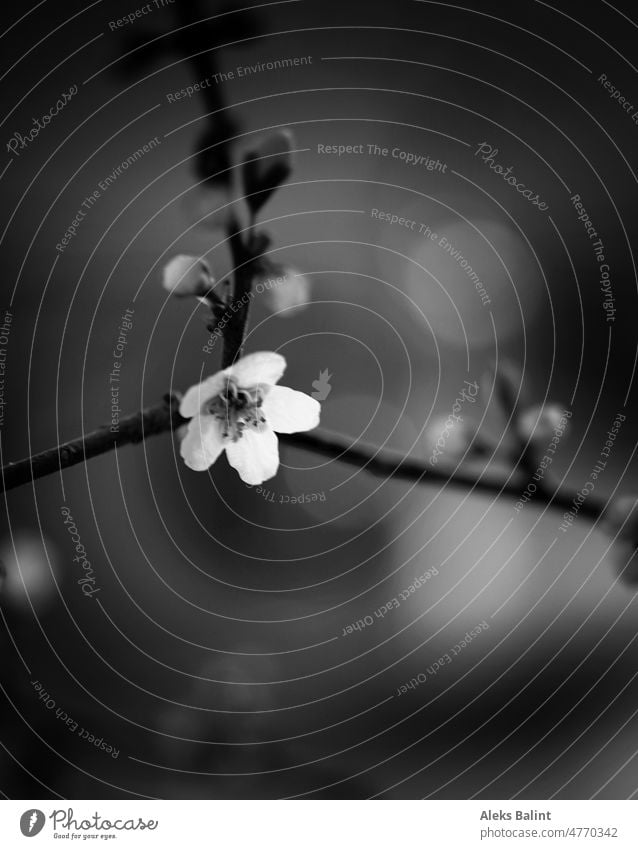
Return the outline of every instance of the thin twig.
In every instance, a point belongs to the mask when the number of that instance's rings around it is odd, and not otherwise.
[[[430,467],[421,462],[407,459],[398,452],[383,450],[364,444],[353,444],[349,438],[338,434],[316,430],[311,432],[286,435],[280,434],[279,439],[284,444],[308,450],[333,459],[348,463],[376,475],[399,480],[409,480],[419,484],[437,483],[446,484],[496,496],[501,494],[518,498],[528,482],[528,476],[523,472],[497,476],[487,468],[471,471],[462,467]],[[138,443],[151,436],[173,431],[187,422],[178,412],[180,397],[177,393],[167,394],[161,404],[120,420],[118,431],[114,433],[108,425],[83,436],[18,462],[6,464],[2,469],[1,490],[9,490],[57,471],[67,468],[124,445]],[[552,493],[549,489],[538,489],[535,495],[535,503],[548,505],[558,510],[570,510],[577,493],[563,488]],[[592,496],[580,504],[577,515],[595,520],[603,513],[604,503]]]
[[[399,452],[376,449],[372,446],[352,444],[349,439],[341,435],[319,431],[278,436],[285,443],[310,450],[323,455],[349,463],[377,475],[423,483],[441,483],[472,490],[478,493],[503,494],[519,498],[529,480],[527,473],[519,472],[505,476],[495,476],[484,465],[480,472],[457,466],[445,468],[437,466],[431,467],[417,461],[407,459]],[[559,489],[552,493],[549,488],[538,488],[535,494],[535,503],[549,505],[558,510],[569,510],[577,493],[568,489]],[[603,513],[604,501],[591,497],[579,505],[578,514],[595,520]]]
[[[166,395],[162,404],[128,416],[120,420],[116,429],[108,425],[99,428],[88,434],[26,458],[17,462],[10,463],[2,467],[1,491],[6,491],[55,472],[72,466],[124,445],[138,443],[150,436],[173,430],[185,422],[178,412],[180,396],[176,394]]]
[[[251,232],[243,238],[237,221],[232,217],[228,229],[228,238],[233,266],[233,277],[231,303],[227,305],[227,311],[228,320],[223,332],[222,369],[232,365],[241,355],[243,347],[249,312],[251,291],[255,274],[254,253],[251,249]]]

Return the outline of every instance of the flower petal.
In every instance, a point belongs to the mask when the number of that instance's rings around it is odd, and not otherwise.
[[[310,430],[316,427],[319,423],[321,406],[318,401],[304,393],[285,387],[273,386],[266,392],[262,406],[262,410],[270,427],[275,431],[281,433],[291,433]]]
[[[171,259],[163,269],[163,288],[171,294],[180,297],[194,296],[199,297],[204,296],[212,288],[214,281],[211,276],[208,264],[203,258],[186,255],[177,255]]]
[[[220,393],[225,385],[227,377],[226,370],[217,372],[217,373],[207,378],[201,383],[189,388],[184,395],[181,401],[179,411],[183,417],[190,418],[199,414],[204,403]]]
[[[228,374],[236,379],[240,387],[249,388],[261,383],[268,384],[275,384],[282,376],[286,367],[286,361],[282,355],[272,352],[257,352],[243,357],[226,370]]]
[[[187,433],[180,446],[180,453],[187,466],[196,471],[204,471],[214,463],[222,451],[224,446],[218,421],[211,416],[195,416],[188,424]]]
[[[225,447],[229,464],[235,468],[244,482],[253,486],[258,485],[271,478],[277,473],[279,463],[278,442],[276,435],[269,427],[259,431],[248,430],[235,442],[226,442]]]

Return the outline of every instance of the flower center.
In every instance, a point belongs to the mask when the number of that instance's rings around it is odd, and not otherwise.
[[[240,388],[234,378],[228,378],[222,392],[204,404],[202,413],[213,416],[221,422],[222,438],[230,438],[233,442],[237,442],[247,428],[259,431],[264,430],[266,426],[266,420],[261,410],[264,394],[264,388],[259,386],[248,388]]]

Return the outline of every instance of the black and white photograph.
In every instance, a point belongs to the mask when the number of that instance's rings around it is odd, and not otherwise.
[[[638,49],[638,6],[626,0],[458,0],[64,0],[26,0],[5,7],[0,18],[0,490],[0,846],[117,839],[120,846],[295,846],[415,844],[459,846],[637,845],[633,801],[638,794]]]

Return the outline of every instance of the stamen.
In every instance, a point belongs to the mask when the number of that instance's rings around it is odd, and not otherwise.
[[[259,386],[249,388],[239,387],[233,378],[229,378],[221,392],[205,404],[202,409],[202,414],[213,416],[223,423],[222,430],[222,437],[237,442],[245,430],[249,426],[258,431],[263,430],[266,425],[266,419],[259,410],[263,403],[263,388]]]

